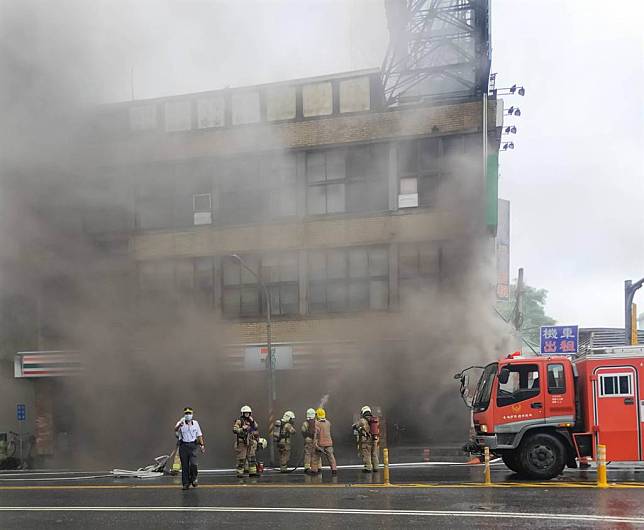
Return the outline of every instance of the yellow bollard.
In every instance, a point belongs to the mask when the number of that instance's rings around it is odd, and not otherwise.
[[[491,485],[492,483],[491,477],[490,460],[490,454],[489,447],[484,447],[484,485]]]
[[[607,476],[606,459],[606,445],[597,445],[597,486],[600,488],[607,488],[608,486]]]
[[[384,467],[383,474],[384,484],[386,485],[390,485],[389,462],[389,457],[388,448],[384,448],[383,451],[383,459]]]

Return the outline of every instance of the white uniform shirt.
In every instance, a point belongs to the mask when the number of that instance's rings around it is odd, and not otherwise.
[[[193,419],[190,423],[186,423],[182,418],[177,424],[178,427],[180,425],[178,432],[180,436],[178,438],[184,442],[195,442],[199,436],[202,436],[202,432],[200,428],[199,423]]]

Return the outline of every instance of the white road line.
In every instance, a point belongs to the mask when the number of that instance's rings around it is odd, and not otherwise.
[[[200,512],[209,513],[213,512],[236,513],[273,513],[333,515],[357,515],[432,517],[456,517],[518,519],[597,522],[626,523],[644,525],[644,517],[614,516],[587,514],[528,513],[522,512],[416,510],[378,510],[326,508],[274,507],[221,507],[217,506],[209,507],[168,507],[104,506],[100,507],[72,506],[68,507],[52,506],[38,507],[28,506],[22,507],[0,506],[0,512],[133,512]]]
[[[39,482],[54,481],[78,481],[90,479],[103,478],[117,478],[111,474],[107,474],[105,475],[97,475],[69,477],[55,477],[21,478],[10,478],[8,479],[0,478],[0,483],[5,482],[20,482],[35,481]]]

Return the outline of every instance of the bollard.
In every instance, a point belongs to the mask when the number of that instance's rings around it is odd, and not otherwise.
[[[490,462],[490,454],[489,447],[484,447],[484,485],[491,485],[492,483],[491,477]]]
[[[388,448],[384,448],[383,451],[383,461],[384,467],[383,474],[384,484],[386,485],[390,485],[389,464],[389,457]]]
[[[606,457],[606,445],[597,445],[597,486],[600,488],[607,488],[608,486],[607,478]]]

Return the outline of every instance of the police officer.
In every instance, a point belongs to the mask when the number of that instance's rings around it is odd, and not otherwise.
[[[325,409],[319,408],[316,411],[316,423],[314,441],[314,448],[315,450],[311,467],[311,474],[316,474],[320,472],[322,457],[323,454],[328,461],[331,468],[332,475],[337,475],[337,470],[336,459],[335,459],[331,434],[331,422],[326,419]]]
[[[241,407],[241,416],[233,423],[233,431],[235,435],[235,448],[237,464],[237,478],[243,478],[246,464],[247,465],[249,476],[253,477],[258,475],[257,470],[256,456],[257,446],[259,438],[258,425],[252,417],[252,411],[250,406],[246,405]]]
[[[295,426],[294,428],[295,414],[291,411],[286,411],[281,420],[276,421],[273,432],[273,439],[277,444],[279,456],[280,470],[281,473],[287,473],[288,462],[290,458],[291,450],[291,435],[295,434]]]
[[[301,427],[301,431],[304,441],[304,472],[309,474],[311,470],[311,466],[314,450],[315,424],[315,415],[316,417],[315,409],[309,408],[306,412],[306,418]]]
[[[379,462],[378,458],[379,454],[379,419],[373,415],[370,407],[366,405],[362,407],[360,418],[357,424],[358,436],[358,448],[363,461],[364,466],[362,471],[365,473],[378,472]]]
[[[179,455],[181,463],[182,475],[182,489],[187,490],[191,485],[196,488],[198,484],[197,479],[198,472],[197,459],[197,446],[199,446],[202,453],[205,453],[205,448],[203,435],[198,422],[193,419],[193,409],[190,407],[184,407],[184,416],[175,424],[175,432],[179,440]]]

